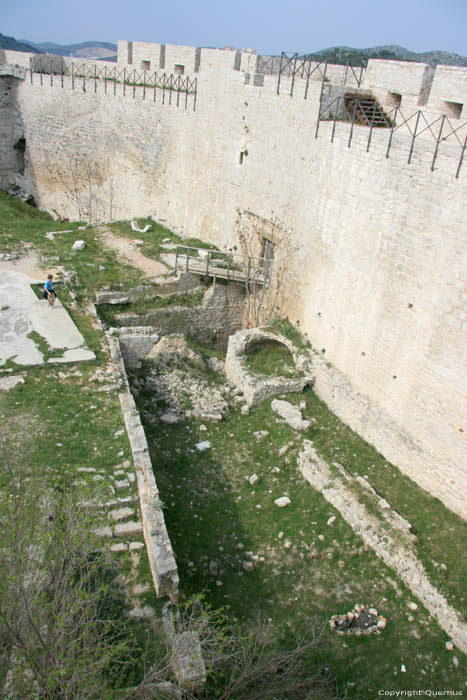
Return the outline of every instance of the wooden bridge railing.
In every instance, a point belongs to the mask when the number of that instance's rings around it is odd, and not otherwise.
[[[226,253],[217,250],[196,248],[188,246],[177,245],[175,253],[175,273],[179,270],[221,278],[233,281],[265,284],[271,279],[272,271],[272,260],[265,258],[256,257],[233,253]]]

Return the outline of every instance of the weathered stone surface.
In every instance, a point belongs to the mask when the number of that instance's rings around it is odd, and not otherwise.
[[[112,510],[110,513],[110,519],[117,521],[124,520],[135,515],[133,508],[127,508],[123,507],[118,509]]]
[[[154,333],[163,336],[183,332],[211,347],[225,348],[230,335],[241,328],[244,313],[245,297],[244,286],[236,283],[231,283],[225,286],[217,284],[208,288],[200,304],[192,307],[174,305],[149,311],[143,315],[138,315],[130,313],[117,315],[119,325],[126,328],[148,326],[152,327]]]
[[[274,500],[275,505],[276,505],[281,508],[285,507],[291,503],[291,499],[286,496],[284,496]]]
[[[271,408],[283,418],[289,426],[296,430],[306,430],[310,425],[310,420],[303,420],[300,410],[288,402],[287,401],[274,399],[271,403]]]
[[[308,355],[300,354],[290,340],[278,334],[269,332],[258,328],[254,328],[237,332],[229,338],[225,367],[227,379],[243,394],[248,406],[255,404],[273,395],[285,393],[302,391],[306,386],[313,384]],[[251,375],[246,364],[246,353],[249,347],[262,342],[278,343],[288,348],[292,354],[297,370],[304,375],[297,378],[276,376],[272,377],[259,378]]]
[[[114,532],[117,537],[131,536],[139,534],[144,530],[141,523],[134,521],[128,521],[130,522],[118,523],[114,528]]]
[[[116,552],[127,551],[128,549],[127,545],[124,543],[115,543],[117,544],[112,544],[110,548],[112,550],[110,551]]]
[[[203,359],[200,355],[190,348],[184,336],[179,334],[173,334],[162,337],[154,346],[146,356],[146,359],[151,360],[157,364],[167,365],[176,362],[187,361],[200,368],[205,369],[205,364]]]
[[[173,656],[173,668],[176,679],[180,686],[188,690],[194,690],[201,688],[206,683],[206,671],[198,636],[195,632],[185,632],[175,635],[172,646]]]

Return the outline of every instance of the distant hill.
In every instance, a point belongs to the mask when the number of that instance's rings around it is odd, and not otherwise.
[[[366,63],[369,58],[376,58],[383,59],[426,63],[433,66],[440,65],[447,65],[467,67],[467,58],[455,53],[443,51],[432,51],[419,53],[413,52],[397,45],[388,45],[384,46],[362,49],[357,49],[345,46],[333,47],[310,53],[317,60],[326,61],[337,64],[345,65],[349,63],[352,65],[359,65],[362,61]]]
[[[41,53],[41,50],[27,43],[18,41],[12,37],[4,35],[0,33],[0,49],[3,49],[16,51],[20,51],[32,53]]]
[[[68,45],[61,45],[50,42],[44,42],[36,44],[27,40],[22,41],[40,51],[62,56],[104,60],[116,60],[117,52],[117,45],[112,43],[95,41],[91,41]]]

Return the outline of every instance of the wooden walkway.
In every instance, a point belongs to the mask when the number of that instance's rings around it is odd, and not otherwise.
[[[175,260],[174,264],[175,272],[182,271],[224,279],[231,281],[246,283],[264,284],[270,278],[272,269],[272,262],[262,258],[248,257],[238,254],[224,253],[220,251],[182,246],[177,246],[175,250]],[[265,268],[268,272],[265,275]]]

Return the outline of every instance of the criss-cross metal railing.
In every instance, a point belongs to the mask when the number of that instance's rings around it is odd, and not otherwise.
[[[435,170],[435,165],[441,144],[449,140],[458,146],[460,153],[455,176],[458,180],[467,147],[467,120],[455,126],[447,114],[443,114],[433,119],[427,118],[422,110],[417,110],[409,116],[405,116],[400,107],[396,106],[390,111],[384,114],[387,121],[387,126],[377,122],[376,116],[378,112],[374,109],[372,118],[368,119],[368,114],[363,126],[368,128],[367,153],[370,149],[373,133],[375,128],[388,134],[388,140],[385,157],[389,158],[395,132],[403,129],[410,138],[410,144],[407,163],[411,163],[417,139],[423,134],[430,135],[434,144],[431,166],[431,170]],[[350,123],[348,147],[351,146],[355,125],[357,121],[357,99],[353,103],[353,109],[349,109],[344,96],[340,95],[330,100],[325,93],[323,84],[320,100],[320,106],[315,135],[317,138],[321,121],[333,121],[330,141],[334,141],[338,121]]]
[[[166,103],[172,104],[173,95],[176,95],[176,103],[179,107],[181,99],[187,109],[189,97],[193,99],[193,109],[196,109],[197,89],[197,78],[192,78],[185,76],[163,73],[123,69],[116,66],[110,69],[107,65],[101,66],[97,64],[68,62],[61,57],[54,56],[49,60],[42,56],[30,58],[30,79],[33,83],[33,74],[39,74],[41,86],[45,80],[49,80],[52,86],[57,79],[64,88],[64,77],[71,78],[71,89],[82,89],[85,93],[91,83],[96,93],[99,85],[103,84],[106,95],[110,85],[115,96],[119,87],[125,97],[130,90],[134,99],[139,88],[143,101],[150,93],[154,102],[158,91],[162,91],[162,104]]]

